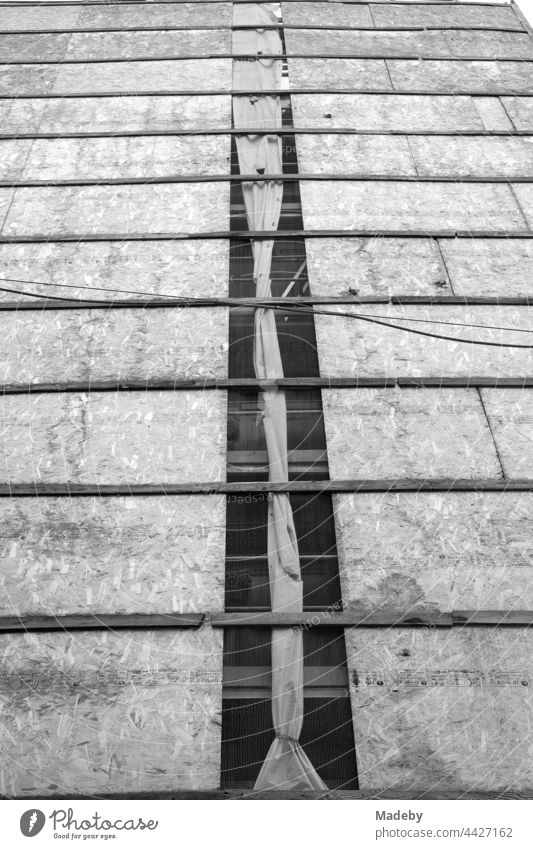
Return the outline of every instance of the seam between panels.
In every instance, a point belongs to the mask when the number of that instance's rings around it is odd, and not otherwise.
[[[504,480],[507,478],[503,461],[497,442],[496,438],[485,404],[482,391],[480,387],[477,387],[476,389],[486,421],[493,443],[495,451],[501,470],[501,475]]]

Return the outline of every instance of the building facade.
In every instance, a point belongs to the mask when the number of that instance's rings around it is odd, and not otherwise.
[[[533,40],[515,5],[432,2],[160,2],[0,4],[0,345],[2,368],[0,514],[0,702],[2,709],[0,792],[4,797],[99,795],[417,795],[528,793],[531,789],[533,550],[531,541],[533,381],[530,307],[533,281]]]

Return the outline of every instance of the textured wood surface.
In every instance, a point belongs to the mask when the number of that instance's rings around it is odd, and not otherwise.
[[[333,496],[342,591],[345,609],[352,607],[373,610],[385,608],[450,611],[455,608],[502,608],[533,607],[533,545],[531,537],[533,514],[532,493],[456,493],[338,494]]]
[[[502,102],[517,129],[523,131],[533,131],[533,98],[523,98],[503,97]]]
[[[224,479],[226,440],[226,398],[224,392],[208,391],[202,392],[151,392],[18,396],[5,396],[1,401],[0,477],[7,481],[17,482],[46,481],[51,482],[154,483],[203,479],[217,481]]]
[[[148,380],[227,377],[228,311],[222,308],[200,308],[196,310],[138,310],[104,311],[28,312],[14,316],[8,312],[0,313],[0,382],[13,383],[52,382],[56,380],[96,380]]]
[[[229,204],[229,183],[203,183],[197,184],[175,185],[171,184],[110,186],[38,188],[19,188],[14,199],[12,189],[0,189],[0,216],[13,198],[2,232],[5,236],[32,235],[43,232],[50,236],[73,232],[89,234],[100,233],[144,234],[173,231],[188,232],[220,231],[228,228]]]
[[[449,88],[460,90],[465,89],[474,91],[509,90],[509,95],[516,92],[533,93],[533,63],[480,61],[476,62],[412,61],[391,60],[386,62],[395,89],[426,89],[445,90]]]
[[[110,132],[163,131],[174,128],[179,129],[226,127],[231,126],[231,99],[229,95],[211,96],[150,96],[124,97],[117,95],[104,98],[67,98],[0,100],[0,115],[3,133],[39,132]]]
[[[504,470],[509,477],[518,477],[528,474],[533,468],[533,392],[527,390],[509,389],[496,390],[492,389],[480,389],[491,427],[495,437]]]
[[[454,293],[458,295],[492,295],[496,296],[517,295],[528,295],[533,292],[533,242],[528,241],[490,240],[471,239],[466,241],[456,240],[441,240],[440,247],[453,288]]]
[[[379,374],[408,376],[427,375],[447,377],[495,374],[504,377],[533,374],[533,350],[486,346],[471,344],[470,340],[484,341],[497,344],[533,344],[533,316],[530,307],[494,306],[467,307],[463,306],[398,306],[364,305],[353,307],[331,305],[325,308],[331,315],[316,315],[315,322],[321,374],[333,377],[350,376],[370,376]],[[360,314],[391,322],[402,329],[395,329],[352,318],[343,318],[338,313]],[[449,341],[412,334],[410,330],[446,335],[464,341]],[[485,327],[508,328],[504,329],[484,329]]]
[[[300,186],[301,192],[304,226],[309,229],[391,228],[408,229],[449,227],[468,230],[480,227],[495,230],[503,227],[510,230],[520,230],[525,226],[524,218],[509,187],[502,185],[417,184],[383,183],[370,181],[334,183],[301,181]]]
[[[431,478],[441,476],[474,477],[479,476],[501,478],[501,469],[477,390],[462,389],[448,390],[429,389],[413,390],[345,389],[347,390],[322,390],[330,476],[334,478],[378,476]]]
[[[444,131],[448,132],[483,131],[485,126],[477,106],[480,99],[466,96],[451,96],[376,94],[371,95],[343,94],[300,94],[291,96],[295,127],[309,127],[340,128],[357,126],[360,130],[403,131]],[[521,104],[521,98],[515,98],[514,102]]]
[[[0,558],[2,573],[0,588],[0,615],[60,615],[89,612],[104,613],[199,612],[223,608],[223,572],[225,525],[225,508],[223,495],[198,496],[62,499],[0,499]]]
[[[0,276],[14,280],[0,282],[0,286],[32,292],[41,297],[51,296],[96,300],[107,298],[112,300],[141,299],[151,295],[194,297],[227,295],[229,248],[227,241],[182,241],[172,242],[101,242],[55,243],[51,241],[41,244],[0,244]],[[8,292],[0,292],[0,300],[13,300],[23,296]]]
[[[481,627],[454,631],[400,629],[379,631],[358,629],[346,633],[349,672],[360,786],[388,789],[425,786],[430,793],[461,788],[519,792],[532,784],[530,748],[531,728],[533,720],[533,668],[531,662],[533,631],[514,627],[504,631]]]
[[[219,786],[222,635],[206,627],[200,631],[93,633],[34,635],[0,635],[0,701],[2,708],[2,766],[0,770],[0,786],[2,794],[77,793],[169,791],[177,787],[186,790],[213,789]]]

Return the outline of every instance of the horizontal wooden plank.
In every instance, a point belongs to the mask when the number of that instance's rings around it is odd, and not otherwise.
[[[266,481],[224,482],[213,481],[201,483],[129,484],[83,484],[69,483],[63,484],[34,482],[30,484],[0,483],[0,498],[53,496],[51,497],[136,496],[198,494],[292,492],[412,492],[533,492],[533,478],[500,479],[496,478],[401,478],[378,479],[364,478],[358,479],[319,481],[296,480],[285,483],[275,483]]]
[[[164,241],[217,240],[225,239],[237,241],[282,239],[287,240],[294,238],[319,239],[336,237],[349,238],[408,238],[416,239],[427,238],[450,239],[533,239],[533,230],[481,229],[421,228],[391,229],[370,227],[366,229],[316,229],[273,231],[249,231],[161,232],[127,233],[121,232],[89,233],[81,231],[76,233],[58,233],[53,236],[41,232],[26,236],[22,234],[7,236],[0,236],[0,244],[28,244],[72,242],[80,243],[89,242]]]
[[[526,789],[518,791],[485,792],[481,790],[471,792],[460,789],[439,792],[422,788],[407,790],[400,789],[392,791],[367,789],[359,791],[344,791],[330,790],[322,792],[303,792],[236,790],[223,789],[211,791],[177,791],[165,793],[130,793],[112,794],[99,792],[97,798],[107,800],[119,799],[124,800],[222,800],[232,801],[259,800],[331,800],[344,801],[367,800],[396,800],[400,799],[413,800],[515,800],[533,799],[533,789]],[[43,800],[63,800],[65,796],[34,794],[27,795],[0,796],[2,800],[32,799]],[[69,792],[69,800],[93,800],[95,796],[86,796]]]
[[[9,140],[27,140],[40,139],[44,140],[116,138],[143,138],[147,136],[178,137],[182,136],[223,135],[233,136],[250,135],[278,135],[283,136],[288,134],[309,135],[375,135],[397,137],[410,136],[491,138],[495,137],[512,138],[527,138],[533,136],[533,131],[529,129],[490,130],[472,129],[462,131],[441,129],[425,130],[408,129],[403,130],[342,128],[324,127],[287,126],[282,129],[269,129],[250,127],[237,129],[224,127],[216,128],[205,128],[148,130],[144,129],[132,130],[73,132],[45,132],[0,133],[0,141]]]
[[[280,89],[223,89],[173,89],[169,88],[147,89],[140,92],[133,89],[116,90],[110,88],[106,90],[83,89],[64,91],[22,91],[18,93],[0,93],[0,100],[6,101],[30,99],[48,99],[57,98],[66,99],[123,97],[137,97],[141,95],[148,97],[160,97],[193,96],[197,97],[228,96],[280,96]],[[509,87],[503,88],[498,87],[482,89],[474,89],[468,86],[463,89],[443,86],[439,89],[413,86],[405,89],[387,87],[382,88],[362,85],[357,87],[348,85],[327,87],[322,86],[292,87],[286,91],[286,95],[342,94],[379,95],[429,95],[433,97],[451,97],[455,96],[470,97],[501,97],[528,98],[532,96],[533,92],[523,91]],[[221,62],[230,60],[217,60]]]
[[[122,629],[135,630],[139,629],[180,628],[199,628],[205,620],[205,614],[182,614],[173,612],[166,614],[103,614],[81,615],[47,616],[0,617],[0,632],[17,632],[58,631],[67,632],[80,630],[84,631],[97,629],[114,631]]]
[[[415,52],[367,51],[352,52],[351,50],[339,52],[328,52],[323,49],[318,52],[305,51],[301,52],[294,51],[286,53],[261,53],[261,59],[315,59],[384,60],[467,62],[490,61],[502,63],[509,62],[517,63],[533,61],[533,48],[527,56],[498,54],[488,56],[483,54],[473,55],[466,54],[458,56],[435,53],[423,53],[419,55]],[[229,51],[220,52],[220,48],[209,52],[164,53],[160,54],[148,52],[140,55],[110,56],[91,58],[45,58],[35,57],[28,59],[17,59],[5,58],[0,52],[0,63],[9,63],[9,66],[16,66],[26,67],[30,65],[49,66],[86,65],[106,63],[118,64],[148,62],[183,62],[191,60],[205,61],[227,59],[236,61],[257,60],[258,53],[233,53]],[[189,31],[199,33],[201,30]]]
[[[215,614],[209,621],[213,628],[242,627],[288,627],[299,626],[303,628],[318,627],[439,627],[452,627],[453,623],[451,614],[428,613],[418,610],[413,612],[383,611],[375,614],[367,612],[362,613],[329,611],[309,613],[233,613]]]

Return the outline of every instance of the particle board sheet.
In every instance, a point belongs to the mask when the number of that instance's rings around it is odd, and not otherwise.
[[[0,312],[0,383],[19,385],[76,381],[91,383],[98,380],[120,381],[168,381],[227,377],[228,327],[228,312],[226,308],[166,309],[82,310]]]
[[[463,61],[450,62],[425,60],[395,60],[387,60],[387,66],[394,88],[400,90],[421,89],[436,90],[464,90],[490,93],[494,89],[507,91],[511,94],[518,92],[533,93],[533,62]],[[330,60],[338,63],[344,60]]]
[[[374,27],[374,22],[368,5],[357,4],[310,2],[291,3],[281,3],[282,17],[284,25],[313,26],[317,25],[324,26],[352,27],[362,26],[367,27]]]
[[[384,60],[358,59],[288,59],[288,64],[290,87],[298,89],[336,89],[340,88],[353,89],[369,89],[387,92],[394,89]]]
[[[29,62],[81,60],[102,60],[118,58],[152,58],[156,56],[185,56],[193,54],[227,53],[231,52],[231,35],[229,30],[191,30],[187,32],[171,31],[145,31],[58,33],[39,34],[35,33],[0,35],[0,62]]]
[[[90,180],[115,178],[164,177],[176,176],[227,175],[230,169],[230,137],[226,135],[199,135],[194,137],[164,136],[125,137],[113,139],[111,144],[108,138],[34,140],[19,178],[24,181],[39,180]],[[0,141],[0,163],[5,146],[9,154],[17,143],[9,141]],[[17,144],[24,150],[29,142],[20,140]]]
[[[199,612],[223,609],[225,525],[225,501],[222,495],[195,495],[191,496],[71,498],[0,498],[0,558],[2,565],[2,580],[0,586],[0,616],[85,614]]]
[[[227,231],[229,221],[229,184],[224,182],[214,183],[206,183],[62,187],[17,188],[13,197],[11,189],[0,189],[0,211],[13,200],[3,226],[2,235],[13,237],[45,234],[50,237],[72,234],[111,234],[140,235],[175,232],[182,234]]]
[[[0,232],[5,221],[11,204],[14,197],[14,189],[7,189],[1,190],[0,188]]]
[[[322,394],[330,476],[333,479],[368,478],[501,478],[501,469],[477,389],[397,389],[355,389],[323,390]]]
[[[371,5],[371,9],[376,28],[385,27],[434,26],[443,27],[478,28],[497,29],[501,27],[508,29],[525,30],[523,25],[511,7],[498,7],[482,6],[477,4],[437,5],[414,4],[402,5],[385,4],[381,5]]]
[[[19,180],[22,174],[30,152],[32,144],[32,140],[8,140],[4,141],[0,141],[0,180],[9,181],[14,181]]]
[[[346,632],[348,662],[360,789],[420,789],[427,793],[447,790],[486,791],[520,790],[531,786],[533,778],[530,751],[533,717],[533,668],[531,660],[533,637],[531,630],[520,628],[497,629],[483,627],[448,631],[421,629],[354,629]]]
[[[334,494],[333,499],[343,603],[345,609],[375,611],[381,608],[401,611],[402,615],[408,610],[440,611],[490,609],[524,609],[533,607],[533,543],[531,533],[533,518],[533,494],[505,492],[450,492],[446,493],[372,493]]]
[[[352,289],[362,296],[385,295],[418,295],[453,294],[436,240],[430,239],[407,239],[371,237],[367,238],[331,238],[306,240],[306,251],[310,291],[315,296],[337,296],[348,295]]]
[[[231,127],[231,97],[226,95],[212,96],[146,96],[124,97],[116,95],[111,97],[88,98],[67,98],[0,100],[0,121],[4,133],[86,133],[166,131]]]
[[[83,484],[153,484],[219,481],[224,479],[226,460],[226,393],[214,390],[197,391],[105,392],[5,396],[1,399],[0,422],[0,481],[16,483],[60,483],[71,482]]]
[[[325,308],[330,315],[316,315],[315,322],[320,373],[332,377],[375,377],[385,375],[392,377],[469,377],[480,375],[502,378],[533,375],[533,350],[497,346],[533,343],[533,308],[525,306],[387,306],[366,304],[359,307],[330,305]],[[377,321],[391,322],[397,329],[355,318],[358,315],[375,317]],[[420,332],[447,336],[460,341],[454,341],[419,335]],[[472,344],[479,341],[487,342],[491,345]],[[353,318],[341,317],[341,313],[350,314]]]
[[[530,228],[533,226],[533,185],[522,185],[518,184],[514,186],[514,192],[523,211]]]
[[[508,59],[533,58],[533,43],[528,33],[489,32],[474,32],[401,30],[396,32],[384,31],[379,32],[340,30],[288,30],[284,33],[288,52],[309,54],[318,53],[341,55],[371,54],[385,57],[398,55],[452,57],[463,57],[481,59],[503,58]]]
[[[483,131],[485,127],[481,115],[476,107],[479,99],[466,96],[451,96],[380,94],[368,95],[304,94],[291,96],[295,126],[299,128],[310,127],[322,127],[330,129],[355,128],[361,131],[423,131],[444,132]]]
[[[533,391],[524,389],[520,390],[507,389],[497,390],[483,389],[481,392],[490,425],[495,438],[504,471],[508,477],[533,477]]]
[[[0,94],[7,95],[42,94],[65,94],[111,92],[118,93],[130,91],[140,94],[151,91],[188,91],[217,89],[223,91],[231,89],[231,59],[184,59],[174,60],[129,62],[117,63],[111,62],[49,65],[0,65]]]
[[[90,632],[14,635],[0,635],[2,727],[0,791],[7,795],[63,794],[140,793],[217,788],[220,778],[220,722],[222,687],[222,633],[208,627],[198,631],[158,631]]]
[[[465,296],[533,296],[533,242],[529,240],[484,239],[454,239],[440,241],[440,247],[455,295]]]
[[[130,29],[147,26],[164,28],[174,26],[182,26],[187,27],[213,25],[230,26],[232,3],[197,3],[180,4],[142,4],[118,5],[96,4],[92,6],[86,6],[62,4],[58,6],[19,6],[2,8],[1,31],[57,31],[73,29],[91,29],[98,30],[107,28]]]
[[[295,138],[300,172],[304,174],[383,175],[408,175],[415,176],[417,173],[407,138],[392,136],[366,135],[343,135],[333,134],[313,135],[299,134]]]
[[[0,277],[16,279],[1,284],[23,292],[30,292],[39,297],[51,296],[96,300],[103,298],[111,300],[142,300],[151,295],[172,296],[189,298],[228,296],[228,279],[229,247],[225,240],[199,240],[131,242],[87,242],[65,243],[57,242],[0,244]],[[24,295],[13,292],[0,292],[0,301],[26,300]]]
[[[520,230],[529,228],[509,186],[498,184],[405,183],[370,181],[302,181],[300,186],[304,227],[308,229],[384,229],[388,230],[449,229]]]
[[[509,116],[517,130],[529,132],[533,131],[533,98],[503,97],[502,102]]]
[[[480,114],[485,130],[492,132],[502,131],[512,133],[514,132],[514,127],[510,119],[499,98],[486,96],[477,96],[473,99],[476,108]]]

